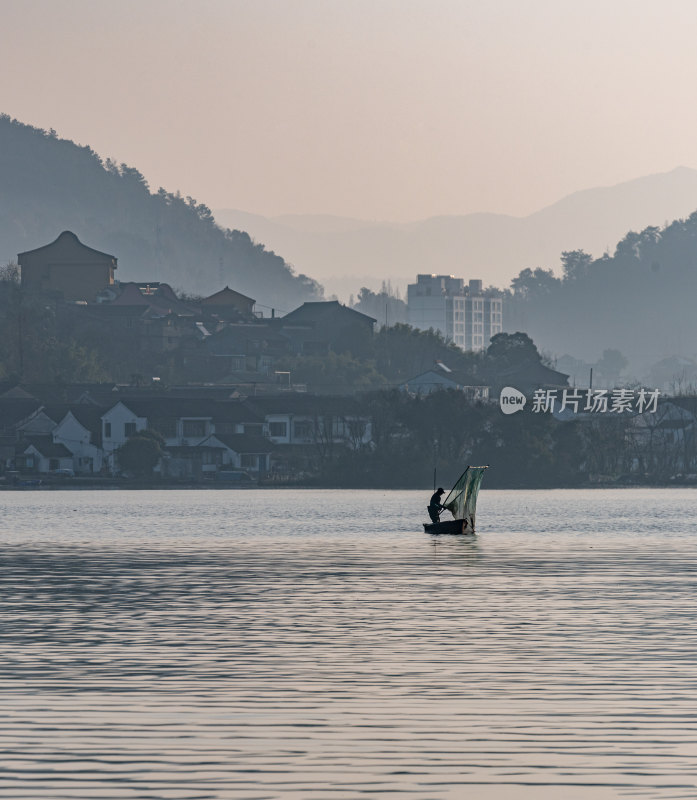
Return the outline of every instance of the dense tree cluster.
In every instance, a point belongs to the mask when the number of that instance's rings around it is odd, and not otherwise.
[[[597,260],[581,250],[562,252],[560,278],[548,269],[524,269],[513,280],[505,301],[505,325],[508,330],[525,330],[543,347],[558,356],[569,354],[590,364],[605,359],[600,355],[610,347],[629,360],[634,374],[641,376],[649,366],[667,355],[693,356],[692,342],[697,338],[697,317],[694,313],[694,299],[697,294],[697,212],[686,219],[674,221],[662,228],[649,227],[640,232],[629,232],[617,245],[613,254],[607,253]]]
[[[379,326],[389,326],[407,322],[407,304],[402,298],[398,288],[393,288],[390,281],[383,281],[380,292],[375,292],[363,286],[355,299],[351,296],[349,305],[355,309],[374,318]]]
[[[487,487],[521,487],[570,486],[584,482],[581,435],[575,423],[560,424],[550,415],[527,413],[505,417],[495,405],[469,402],[460,391],[448,390],[438,391],[424,397],[415,397],[398,390],[368,393],[361,398],[356,410],[371,420],[372,444],[361,447],[337,450],[317,471],[317,480],[330,485],[359,486],[422,487],[429,484],[435,467],[440,482],[445,485],[454,481],[467,464],[492,464],[493,468],[487,476]]]

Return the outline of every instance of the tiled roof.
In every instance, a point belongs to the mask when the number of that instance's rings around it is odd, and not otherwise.
[[[86,245],[80,241],[76,234],[71,231],[65,230],[54,241],[46,245],[27,251],[18,254],[18,260],[21,261],[23,256],[39,252],[50,248],[61,240],[68,239],[81,246],[84,250],[111,260],[115,263],[118,259],[114,256],[95,249]]]
[[[21,452],[25,453],[28,448],[32,446],[43,456],[47,458],[72,458],[72,453],[64,445],[54,443],[51,437],[32,437],[24,440],[21,444]]]
[[[121,398],[120,402],[137,416],[149,419],[208,418],[214,421],[227,422],[262,422],[263,418],[258,412],[238,400],[220,401],[203,398],[199,399],[181,398],[164,396],[144,399]]]
[[[72,415],[91,435],[91,443],[97,445],[101,445],[102,435],[102,416],[107,409],[89,405],[71,405],[68,410]]]
[[[356,310],[342,304],[337,301],[313,301],[311,302],[306,302],[301,306],[282,317],[283,324],[290,323],[299,323],[312,322],[322,319],[326,319],[340,314],[344,316],[348,316],[365,321],[375,323],[376,319]]]
[[[241,293],[231,289],[227,286],[221,290],[208,297],[204,298],[201,302],[202,305],[226,305],[232,303],[239,298],[246,301],[253,305],[256,301],[252,298],[246,296]]]

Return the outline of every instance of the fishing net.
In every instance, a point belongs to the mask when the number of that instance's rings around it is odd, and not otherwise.
[[[474,530],[477,497],[486,466],[469,466],[460,477],[450,492],[442,505],[452,513],[455,519],[467,519],[469,530]]]

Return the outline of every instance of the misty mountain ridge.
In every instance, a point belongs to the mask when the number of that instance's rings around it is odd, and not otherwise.
[[[572,194],[525,217],[483,212],[464,215],[442,215],[411,223],[369,221],[330,215],[286,215],[269,217],[231,209],[215,210],[215,220],[226,226],[243,228],[256,240],[281,253],[298,270],[312,275],[324,284],[327,290],[346,298],[364,285],[376,290],[384,279],[404,287],[421,271],[482,278],[486,284],[507,287],[513,277],[526,267],[558,270],[561,251],[582,249],[597,257],[614,250],[615,244],[630,231],[688,216],[697,208],[697,170],[680,166],[668,172],[642,177],[611,186],[586,189]]]
[[[295,274],[281,257],[252,241],[245,231],[220,229],[207,206],[163,189],[152,193],[143,175],[137,169],[101,158],[91,149],[0,114],[0,258],[3,264],[15,259],[18,253],[50,243],[64,230],[71,230],[87,245],[118,257],[117,278],[122,281],[136,280],[163,281],[187,293],[210,294],[228,285],[266,305],[289,311],[307,300],[321,298],[322,288],[310,278]]]

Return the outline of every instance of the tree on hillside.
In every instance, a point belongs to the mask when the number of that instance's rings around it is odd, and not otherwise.
[[[533,270],[526,268],[521,271],[518,276],[512,279],[511,284],[511,290],[517,295],[524,296],[536,296],[548,294],[558,287],[560,280],[554,277],[552,270],[546,270],[539,268]]]
[[[581,250],[576,250],[572,251],[565,251],[561,253],[561,258],[564,280],[577,280],[586,276],[593,260],[591,255]]]
[[[101,360],[97,348],[101,339],[84,338],[63,330],[57,317],[55,303],[51,298],[41,295],[28,295],[20,288],[10,264],[0,278],[0,377],[10,377],[14,380],[43,382],[60,381],[83,381],[88,382],[106,380],[110,377]]]
[[[349,303],[353,308],[376,319],[379,326],[406,323],[407,319],[407,306],[400,296],[399,290],[393,290],[391,283],[383,281],[380,292],[374,292],[365,287],[362,287],[355,302]]]
[[[493,366],[504,368],[531,361],[536,362],[542,362],[542,357],[533,341],[526,333],[517,332],[513,334],[501,333],[494,335],[486,352],[486,359]]]
[[[511,292],[505,305],[505,323],[508,330],[524,330],[544,349],[560,355],[566,353],[591,364],[596,354],[608,349],[620,350],[631,362],[631,369],[636,375],[646,371],[659,354],[684,358],[693,356],[689,343],[697,337],[697,318],[694,313],[694,298],[697,293],[697,212],[686,219],[677,220],[661,228],[649,226],[639,232],[630,231],[618,243],[613,253],[594,259],[582,250],[569,250],[562,253],[563,279],[555,279],[548,273],[524,270],[511,283]]]
[[[278,255],[253,242],[246,232],[218,228],[209,207],[191,198],[160,189],[152,193],[144,176],[137,169],[108,159],[104,161],[91,149],[0,114],[0,205],[13,213],[0,215],[1,260],[48,243],[65,229],[74,231],[86,244],[119,257],[118,277],[122,280],[158,280],[177,285],[192,293],[210,294],[227,284],[269,306],[291,309],[305,301],[322,298],[322,286],[307,276],[299,275]]]
[[[440,334],[432,330],[425,331],[416,329],[408,325],[398,324],[388,328],[384,327],[373,338],[374,358],[378,371],[391,382],[401,382],[432,368],[436,361],[441,361],[454,371],[469,376],[472,382],[476,382],[476,377],[481,367],[481,355],[477,353],[465,352],[454,344],[446,341]]]

